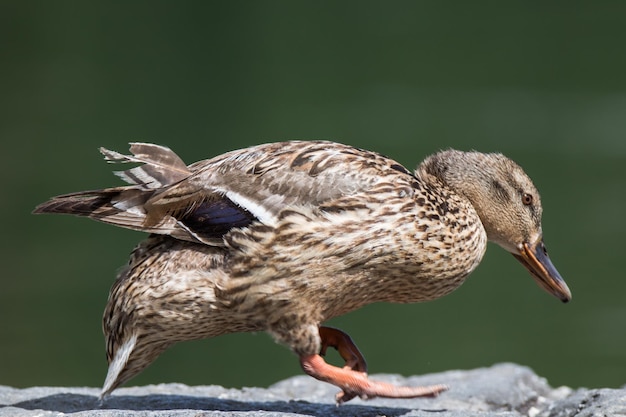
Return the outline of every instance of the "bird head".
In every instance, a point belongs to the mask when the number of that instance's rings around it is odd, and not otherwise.
[[[480,218],[488,238],[509,252],[524,265],[543,289],[565,302],[571,300],[571,292],[548,256],[544,243],[541,224],[542,208],[539,193],[531,180],[519,165],[503,155],[495,153],[464,152],[453,150],[446,150],[438,153],[426,159],[419,167],[419,171],[435,177],[446,186],[469,200]]]

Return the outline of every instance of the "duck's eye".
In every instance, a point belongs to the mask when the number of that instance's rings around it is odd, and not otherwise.
[[[532,195],[528,193],[524,193],[522,197],[522,201],[524,205],[531,205],[533,202],[533,197]]]

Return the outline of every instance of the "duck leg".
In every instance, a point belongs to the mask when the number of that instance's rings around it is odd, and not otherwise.
[[[330,327],[322,326],[319,330],[322,346],[320,353],[321,356],[325,356],[327,348],[330,347],[336,349],[345,362],[344,369],[351,369],[355,371],[361,372],[366,374],[367,370],[367,365],[363,356],[348,334],[338,329]]]
[[[435,396],[449,388],[444,385],[420,386],[411,387],[405,386],[397,386],[387,383],[368,379],[366,371],[367,367],[364,358],[350,337],[345,333],[337,329],[326,327],[320,327],[319,331],[322,342],[321,354],[302,355],[300,359],[301,365],[306,374],[337,386],[343,390],[337,394],[336,401],[340,404],[358,396],[363,399],[368,399],[377,397],[398,398],[410,398],[426,396]],[[322,357],[328,346],[335,348],[346,362],[346,366],[340,368],[326,363]]]

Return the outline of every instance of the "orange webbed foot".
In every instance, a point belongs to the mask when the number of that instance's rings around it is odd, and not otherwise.
[[[301,355],[300,360],[303,370],[309,375],[315,378],[335,385],[343,390],[335,396],[337,403],[343,403],[357,396],[363,399],[368,399],[377,397],[396,398],[404,398],[427,397],[435,396],[449,388],[444,385],[420,386],[411,387],[407,386],[397,386],[388,383],[367,379],[367,365],[362,355],[350,337],[340,330],[327,327],[320,327],[319,331],[322,342],[321,354]],[[346,362],[346,366],[340,368],[326,363],[321,355],[325,354],[327,347],[334,347]]]

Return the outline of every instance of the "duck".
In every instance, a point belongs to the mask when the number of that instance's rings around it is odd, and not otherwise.
[[[297,355],[304,373],[338,387],[337,404],[356,398],[406,398],[435,396],[448,389],[447,385],[399,386],[369,378],[365,359],[350,336],[342,330],[324,325],[326,321],[375,302],[414,303],[437,299],[457,289],[482,260],[488,241],[496,243],[520,262],[543,289],[565,303],[571,299],[571,292],[550,259],[543,241],[541,196],[523,168],[502,154],[447,149],[426,157],[414,171],[379,153],[335,142],[298,140],[263,144],[236,150],[188,165],[168,147],[149,143],[130,143],[130,155],[99,148],[107,162],[135,166],[115,173],[129,185],[59,195],[36,207],[34,213],[71,214],[150,234],[132,252],[128,263],[119,273],[111,289],[103,317],[108,370],[101,394],[101,399],[148,367],[161,353],[178,342],[240,332],[266,332]],[[323,359],[328,348],[335,348],[346,363],[343,367],[331,365]]]

